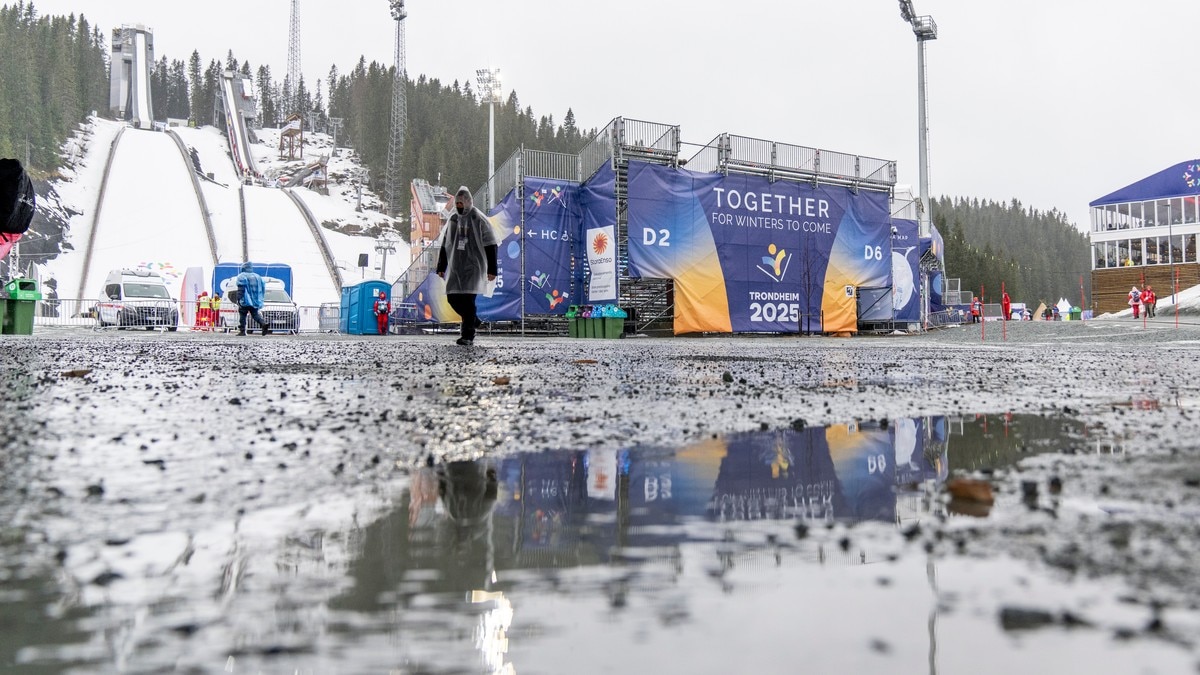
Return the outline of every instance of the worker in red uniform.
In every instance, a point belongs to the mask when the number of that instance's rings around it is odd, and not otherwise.
[[[1009,295],[1006,290],[1002,294],[1001,301],[1003,317],[1003,320],[1008,321],[1011,317],[1011,300]]]
[[[378,297],[374,305],[374,312],[377,320],[378,334],[385,335],[388,333],[388,320],[391,308],[386,293],[381,292]]]

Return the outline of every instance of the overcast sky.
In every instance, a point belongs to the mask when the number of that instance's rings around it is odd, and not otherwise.
[[[602,127],[615,116],[681,125],[684,142],[702,145],[723,132],[899,161],[900,182],[917,186],[916,46],[912,31],[900,18],[897,0],[742,0],[720,3],[703,0],[607,0],[603,2],[508,0],[408,0],[407,61],[410,74],[465,81],[480,67],[500,67],[505,91],[516,89],[521,104],[558,121],[573,107],[580,128]],[[1058,209],[1086,228],[1089,201],[1173,164],[1200,156],[1192,137],[1200,126],[1200,83],[1197,76],[1200,4],[1183,0],[1005,0],[913,0],[918,13],[934,16],[940,37],[928,45],[931,194],[1020,201],[1041,210]],[[156,55],[185,61],[196,48],[206,62],[233,50],[238,59],[268,65],[277,78],[286,73],[290,0],[209,0],[193,3],[152,0],[35,0],[40,13],[82,13],[106,31],[123,23],[143,23],[154,30]],[[332,64],[347,72],[360,57],[391,64],[395,32],[386,0],[300,0],[305,80],[324,79]],[[497,148],[496,158],[508,157],[513,148]]]

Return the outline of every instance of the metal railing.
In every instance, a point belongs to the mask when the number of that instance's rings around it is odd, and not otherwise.
[[[524,150],[524,175],[555,180],[564,180],[576,182],[580,181],[579,172],[579,159],[577,155],[535,150]]]
[[[809,180],[877,189],[891,189],[896,183],[896,163],[892,161],[729,134],[720,134],[687,160],[686,164],[690,170],[714,173],[747,173],[777,179]]]

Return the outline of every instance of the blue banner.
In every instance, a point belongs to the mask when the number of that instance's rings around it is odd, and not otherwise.
[[[628,179],[629,275],[675,279],[675,332],[853,332],[857,327],[855,296],[858,286],[886,286],[890,279],[888,194],[881,192],[854,192],[842,187],[770,181],[758,176],[708,174],[630,161]]]
[[[579,186],[573,183],[532,177],[526,177],[525,182],[524,221],[525,270],[527,285],[525,314],[562,314],[566,312],[572,293],[572,272],[571,267],[573,242],[579,238],[580,220],[578,201]]]
[[[603,263],[606,256],[616,256],[618,252],[617,241],[605,241],[607,228],[611,227],[615,233],[617,222],[617,209],[615,193],[615,173],[607,163],[579,189],[579,204],[582,216],[580,239],[585,249],[577,254],[577,262],[586,263],[589,252]],[[573,287],[576,291],[576,297],[584,298],[584,304],[595,304],[603,302],[616,302],[619,295],[619,286],[615,278],[611,284],[612,292],[585,294],[584,289],[590,275],[608,273],[608,268],[593,272],[588,264],[578,264]],[[619,270],[614,263],[611,267],[619,279]],[[589,231],[593,233],[591,237],[586,236]]]
[[[892,238],[892,271],[893,275],[892,294],[892,308],[894,312],[894,320],[900,322],[920,322],[920,257],[922,253],[919,237],[919,223],[913,220],[894,219],[892,223],[895,233]]]

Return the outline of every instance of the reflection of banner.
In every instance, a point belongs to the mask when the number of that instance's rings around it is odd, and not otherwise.
[[[576,199],[579,187],[572,183],[532,177],[527,177],[525,181],[524,222],[525,271],[528,284],[525,309],[526,314],[561,314],[566,312],[571,289],[571,273],[572,241],[579,233]]]
[[[590,275],[588,283],[587,300],[589,304],[617,300],[617,269],[616,260],[617,248],[614,226],[609,225],[604,227],[587,230],[585,240]]]
[[[832,425],[824,430],[831,457],[835,466],[846,510],[839,510],[837,516],[857,521],[864,520],[894,521],[896,509],[895,489],[896,451],[889,431],[876,425]]]
[[[675,332],[795,332],[799,330],[848,331],[856,330],[855,286],[888,284],[890,262],[886,257],[890,224],[886,193],[863,191],[856,195],[846,188],[771,181],[758,176],[706,174],[630,161],[628,178],[630,275],[675,279]]]

